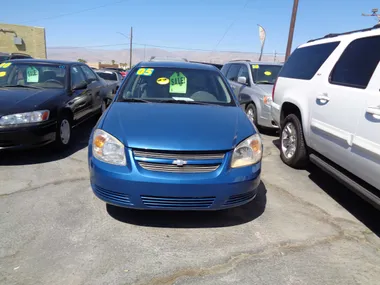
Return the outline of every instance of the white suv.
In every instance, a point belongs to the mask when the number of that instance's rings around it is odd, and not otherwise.
[[[281,158],[287,165],[297,168],[305,165],[310,160],[342,182],[351,189],[380,209],[380,62],[380,28],[373,28],[341,34],[330,34],[320,39],[312,40],[298,47],[292,54],[280,72],[272,96],[272,116],[274,120],[281,128]]]

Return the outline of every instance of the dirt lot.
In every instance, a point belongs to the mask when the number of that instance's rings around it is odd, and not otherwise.
[[[94,196],[89,187],[86,144],[93,121],[77,129],[77,140],[75,146],[64,154],[58,154],[49,149],[0,154],[0,284],[151,284],[155,285],[162,284],[269,284],[379,284],[380,276],[380,213],[319,170],[312,167],[306,171],[296,171],[286,166],[280,161],[276,145],[278,141],[274,135],[264,135],[265,153],[260,194],[254,201],[243,207],[220,212],[144,212],[108,207]]]

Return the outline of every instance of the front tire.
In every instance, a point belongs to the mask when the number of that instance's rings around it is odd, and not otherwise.
[[[71,118],[67,115],[63,115],[58,121],[57,125],[56,138],[56,147],[62,149],[67,148],[70,146],[72,139],[72,127]]]
[[[258,126],[257,123],[257,110],[254,104],[250,103],[246,108],[246,114],[249,120],[257,126]]]
[[[285,118],[281,132],[280,141],[280,156],[282,161],[286,164],[294,168],[302,168],[307,165],[308,159],[308,154],[303,132],[302,125],[299,118],[295,114],[290,114]]]

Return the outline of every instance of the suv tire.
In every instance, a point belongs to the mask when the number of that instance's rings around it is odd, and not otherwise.
[[[298,117],[294,114],[289,114],[285,119],[282,125],[284,127],[281,129],[280,142],[280,156],[282,161],[286,164],[294,168],[301,168],[307,165],[308,159],[307,147],[304,138],[303,130],[302,125]]]

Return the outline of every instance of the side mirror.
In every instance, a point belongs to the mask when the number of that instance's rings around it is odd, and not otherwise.
[[[82,82],[73,85],[72,88],[73,92],[75,90],[79,90],[86,89],[88,85],[87,82],[84,81],[80,81]]]
[[[243,84],[247,84],[247,78],[243,76],[239,77],[238,78],[238,83]]]

